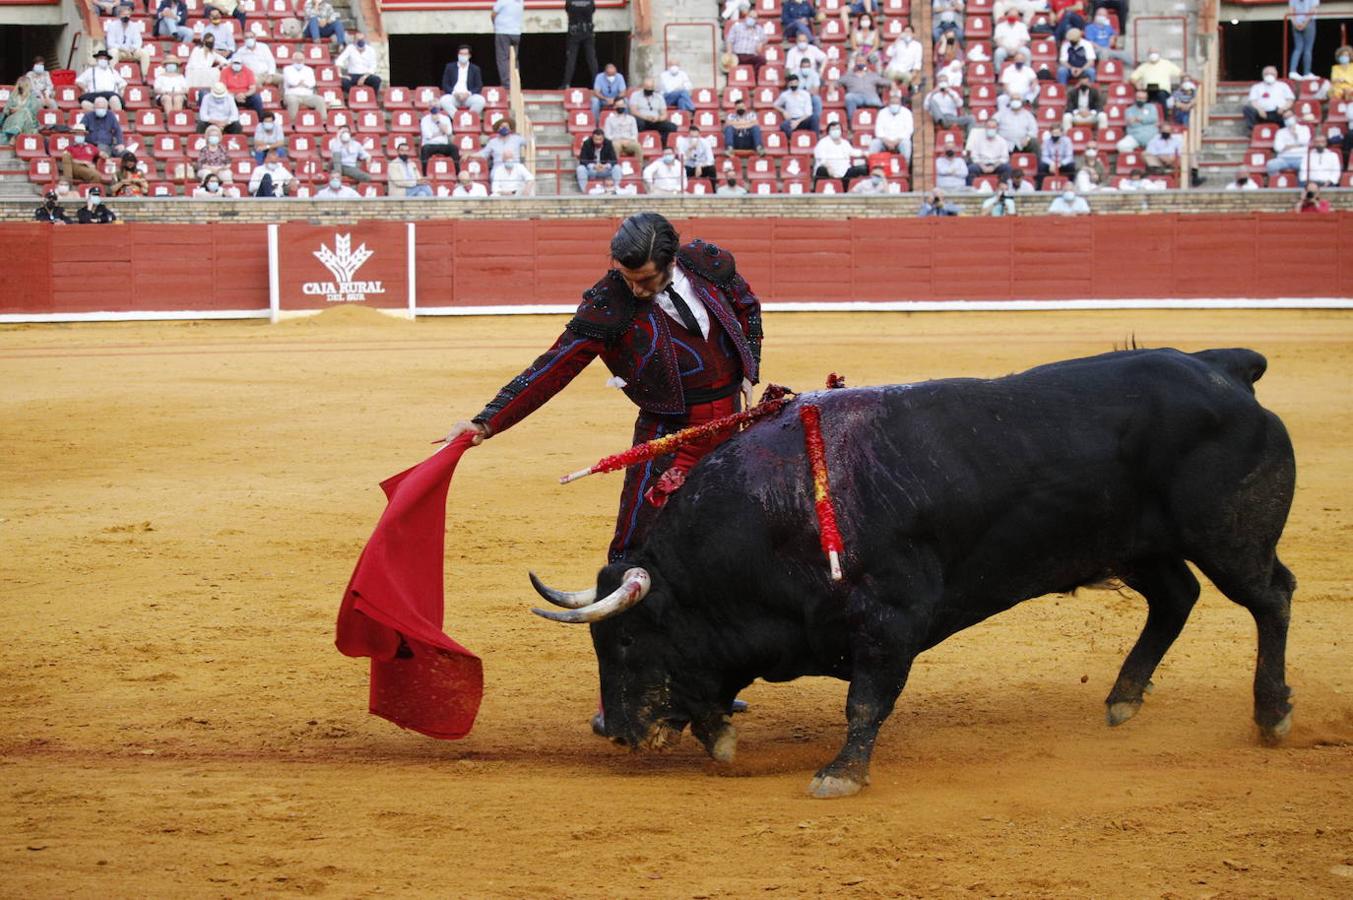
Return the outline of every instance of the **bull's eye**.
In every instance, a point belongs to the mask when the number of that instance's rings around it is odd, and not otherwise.
[[[633,645],[634,641],[631,636],[626,635],[621,637],[619,644],[622,649],[628,649]]]

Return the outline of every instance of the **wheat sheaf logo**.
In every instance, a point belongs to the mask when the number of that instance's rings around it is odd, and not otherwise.
[[[355,274],[375,254],[363,243],[353,249],[351,234],[334,234],[332,251],[324,242],[313,254],[334,276],[334,282],[307,282],[302,285],[302,292],[309,296],[321,296],[328,302],[363,302],[371,295],[385,294],[382,281],[358,281]]]

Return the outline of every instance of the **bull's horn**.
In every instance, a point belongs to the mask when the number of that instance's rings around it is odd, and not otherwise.
[[[645,569],[637,567],[626,571],[622,584],[614,591],[604,598],[584,607],[566,612],[556,612],[533,608],[532,612],[540,616],[555,621],[573,624],[580,624],[597,622],[620,613],[641,601],[649,591],[651,584],[650,576]]]
[[[533,572],[528,572],[530,580],[534,588],[543,598],[557,606],[569,609],[578,609],[592,604],[596,599],[596,591],[595,587],[586,590],[574,592],[560,591],[549,587],[539,580]]]

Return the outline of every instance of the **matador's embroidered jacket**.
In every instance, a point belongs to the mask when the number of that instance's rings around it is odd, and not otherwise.
[[[494,435],[516,424],[560,391],[599,354],[612,374],[624,380],[624,393],[645,412],[663,415],[683,415],[688,405],[682,388],[683,373],[706,367],[703,360],[683,358],[697,352],[730,352],[735,355],[743,376],[757,383],[762,333],[760,302],[736,269],[732,253],[697,239],[678,250],[677,261],[727,341],[714,341],[700,351],[673,339],[673,328],[679,328],[652,299],[637,300],[619,272],[613,269],[583,295],[583,301],[557,341],[525,371],[508,383],[473,421],[486,425]]]

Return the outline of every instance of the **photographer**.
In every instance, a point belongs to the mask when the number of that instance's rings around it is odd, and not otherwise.
[[[1327,213],[1331,211],[1330,203],[1320,197],[1321,187],[1318,183],[1308,182],[1302,195],[1295,205],[1293,211],[1299,213]]]
[[[996,216],[1017,215],[1014,194],[1008,181],[1003,180],[999,183],[996,193],[982,202],[982,214],[989,216]]]
[[[918,217],[945,216],[956,216],[961,215],[958,207],[945,201],[944,191],[937,188],[925,195]]]

